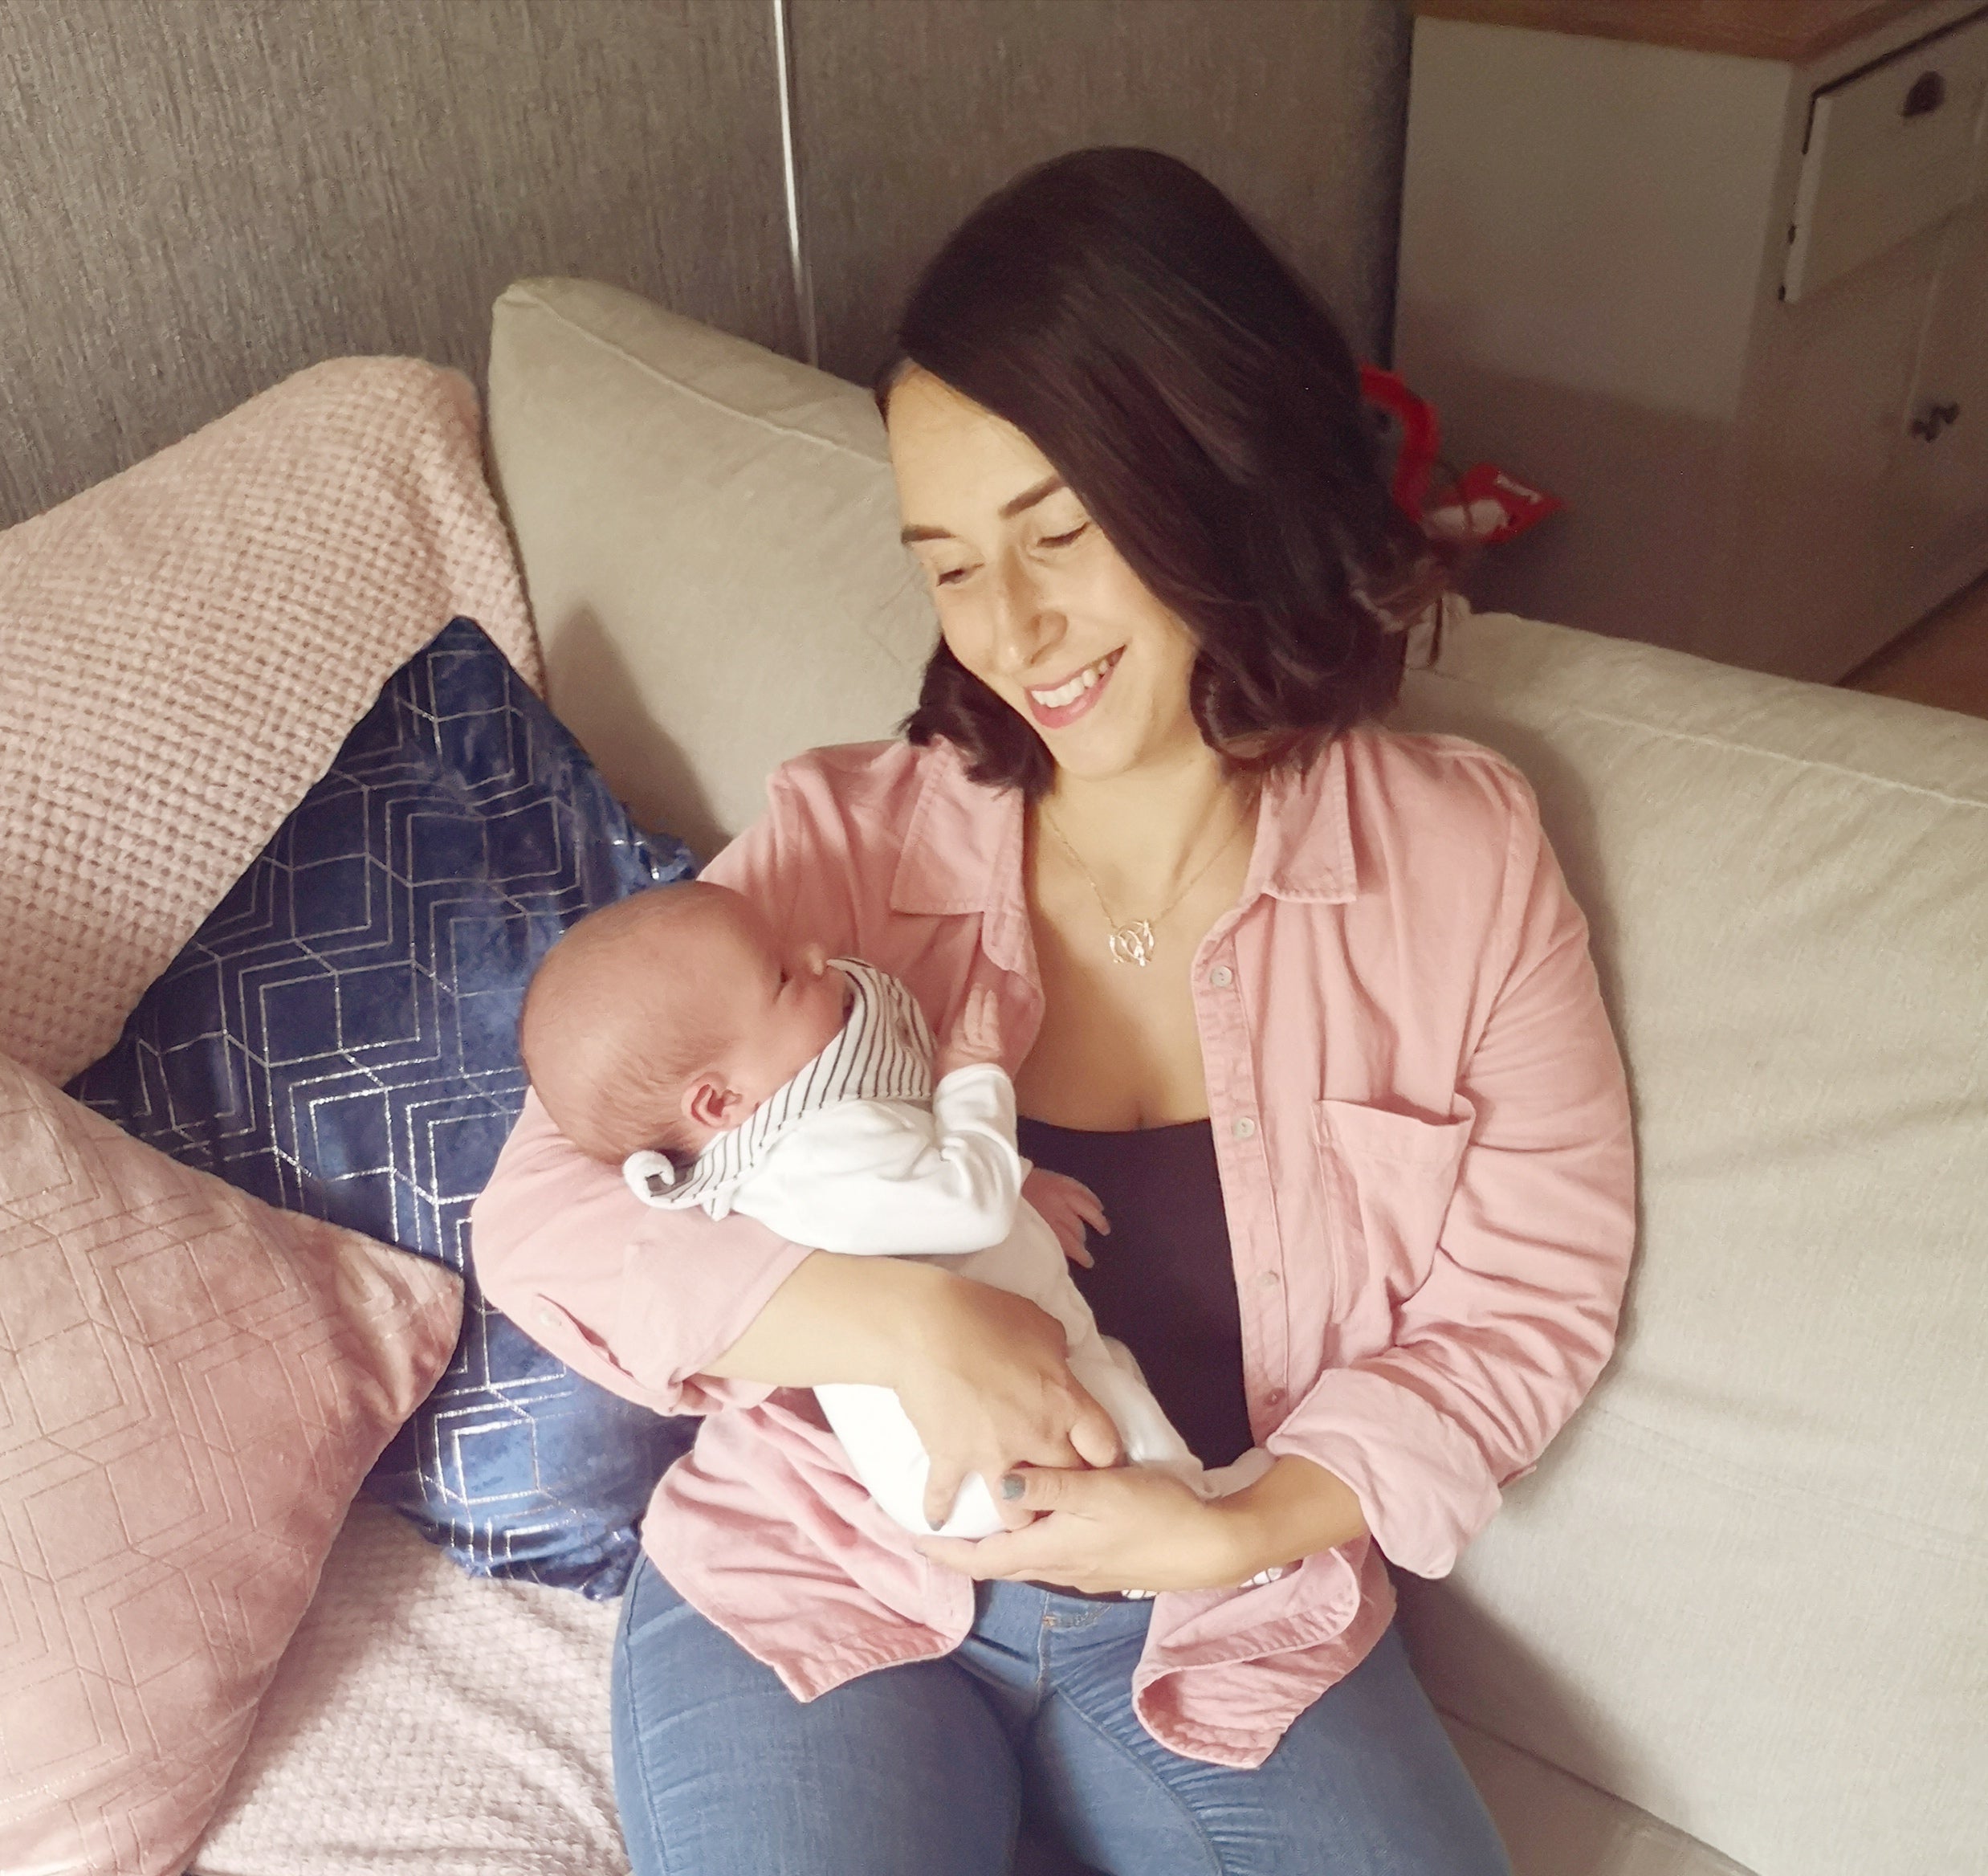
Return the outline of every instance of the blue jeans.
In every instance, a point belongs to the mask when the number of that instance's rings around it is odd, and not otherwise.
[[[1262,1767],[1238,1772],[1175,1755],[1151,1739],[1133,1715],[1129,1684],[1151,1613],[1150,1602],[1086,1600],[1012,1583],[981,1585],[974,1629],[951,1657],[872,1672],[803,1705],[763,1666],[686,1604],[645,1559],[626,1590],[613,1669],[614,1767],[623,1829],[637,1876],[1008,1876],[1022,1820],[1110,1876],[1511,1876],[1492,1824],[1418,1684],[1393,1628],[1357,1669],[1302,1713]]]

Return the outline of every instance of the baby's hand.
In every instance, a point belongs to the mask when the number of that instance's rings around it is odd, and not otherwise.
[[[935,1079],[943,1079],[947,1075],[963,1066],[999,1063],[1000,1058],[1000,1033],[996,1000],[992,989],[982,985],[970,991],[957,1026],[937,1054],[934,1066]]]
[[[1022,1197],[1043,1217],[1054,1232],[1069,1261],[1091,1268],[1094,1261],[1086,1244],[1086,1225],[1108,1236],[1110,1228],[1101,1201],[1086,1185],[1066,1176],[1033,1167],[1023,1182]]]

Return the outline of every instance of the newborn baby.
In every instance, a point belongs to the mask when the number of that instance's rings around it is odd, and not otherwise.
[[[749,1215],[793,1242],[847,1254],[916,1254],[1036,1303],[1063,1325],[1072,1373],[1115,1421],[1130,1462],[1166,1466],[1206,1496],[1239,1489],[1268,1468],[1257,1451],[1212,1474],[1196,1462],[1120,1345],[1104,1339],[1069,1274],[1057,1234],[1021,1194],[1025,1168],[1016,1152],[1013,1087],[996,1062],[991,994],[980,991],[935,1087],[933,1038],[917,1003],[899,981],[870,965],[777,936],[752,903],[728,888],[695,882],[648,890],[582,919],[549,952],[532,981],[521,1021],[520,1046],[530,1081],[556,1126],[589,1156],[618,1164],[646,1203]],[[838,1383],[814,1390],[861,1482],[898,1523],[922,1535],[928,1458],[894,1392],[883,1387]],[[940,1534],[972,1539],[1003,1528],[984,1482],[974,1477],[962,1487]]]

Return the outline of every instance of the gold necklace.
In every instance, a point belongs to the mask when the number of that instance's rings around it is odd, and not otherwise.
[[[1094,877],[1049,813],[1045,802],[1038,805],[1041,818],[1092,891],[1110,929],[1107,944],[1113,961],[1145,967],[1151,961],[1157,947],[1153,926],[1165,920],[1234,843],[1237,835],[1249,825],[1250,816],[1247,809],[1221,843],[1163,909],[1150,917],[1120,923],[1112,912]]]

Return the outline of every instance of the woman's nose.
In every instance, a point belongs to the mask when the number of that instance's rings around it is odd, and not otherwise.
[[[994,641],[998,658],[1007,675],[1017,675],[1029,669],[1061,632],[1064,623],[1061,614],[1055,610],[1034,569],[1017,561],[1003,565],[995,585]]]

